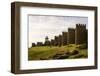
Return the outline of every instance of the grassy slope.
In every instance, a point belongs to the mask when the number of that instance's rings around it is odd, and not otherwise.
[[[29,48],[28,55],[28,59],[30,60],[34,60],[47,59],[48,60],[53,59],[53,56],[57,54],[60,54],[70,52],[74,50],[78,50],[79,52],[79,53],[75,55],[71,55],[67,58],[65,59],[69,59],[80,58],[86,58],[87,56],[87,49],[82,49],[76,48],[81,45],[70,44],[72,45],[63,46],[59,47],[55,46],[50,47],[48,46],[34,47]]]

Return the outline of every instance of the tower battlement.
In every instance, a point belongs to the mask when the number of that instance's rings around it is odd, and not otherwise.
[[[75,43],[78,44],[83,44],[81,43],[87,42],[87,35],[86,28],[86,24],[76,24],[75,37]]]
[[[62,32],[62,34],[67,34],[67,32]]]
[[[57,36],[55,36],[54,41],[54,45],[57,46],[58,44],[59,37]]]
[[[68,28],[67,40],[68,44],[74,44],[75,42],[75,29],[73,28]]]
[[[86,29],[86,24],[76,24],[76,30],[77,28],[80,29]]]
[[[68,28],[68,31],[75,31],[75,29],[73,28]]]

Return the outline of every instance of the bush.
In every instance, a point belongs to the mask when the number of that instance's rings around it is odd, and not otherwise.
[[[82,44],[78,46],[75,48],[82,49],[87,49],[87,44]]]
[[[65,59],[69,57],[69,55],[65,54],[57,54],[53,56],[53,59]]]
[[[72,55],[80,54],[79,53],[79,51],[77,50],[73,50],[69,53]]]

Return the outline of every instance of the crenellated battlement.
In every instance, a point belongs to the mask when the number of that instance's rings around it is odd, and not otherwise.
[[[59,36],[54,36],[54,39],[51,39],[50,42],[48,36],[45,37],[45,41],[44,45],[47,46],[60,46],[58,47],[63,46],[64,46],[68,44],[80,44],[87,43],[87,38],[88,40],[87,36],[88,38],[88,30],[86,28],[86,24],[76,24],[76,28],[68,28],[68,32],[64,31],[63,30],[62,34],[57,35]],[[38,47],[39,46],[44,44],[40,42],[37,42]],[[32,46],[36,46],[33,42]]]
[[[86,24],[76,24],[76,30],[77,28],[80,29],[86,29]]]

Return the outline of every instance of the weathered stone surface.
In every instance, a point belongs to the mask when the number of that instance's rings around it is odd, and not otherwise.
[[[32,47],[35,47],[37,45],[34,43],[32,43]]]
[[[37,46],[43,46],[43,43],[41,42],[37,42]]]
[[[54,45],[57,46],[58,46],[59,38],[58,36],[55,36]]]
[[[67,40],[68,44],[75,44],[75,29],[73,28],[68,28],[68,32],[67,37],[68,35]]]
[[[67,45],[67,32],[62,32],[62,45]]]
[[[62,35],[59,35],[58,42],[58,46],[61,47],[62,45]]]
[[[88,35],[88,31],[86,29],[86,24],[76,24],[75,37],[75,44],[80,44],[87,43]]]

